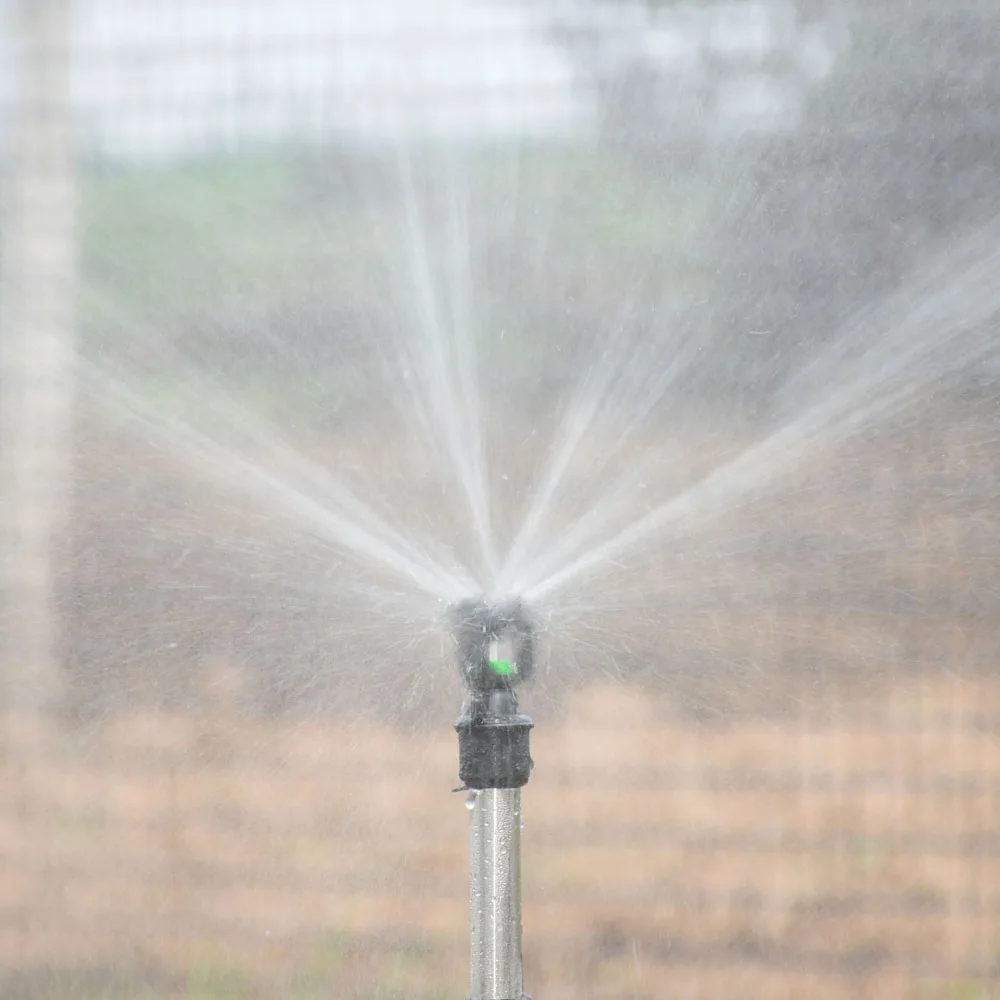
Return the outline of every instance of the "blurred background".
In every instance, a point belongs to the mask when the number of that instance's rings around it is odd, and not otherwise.
[[[286,445],[326,466],[355,493],[377,490],[386,520],[402,529],[449,524],[449,499],[389,418],[384,373],[410,377],[394,352],[409,303],[388,303],[383,220],[400,217],[400,161],[422,206],[460,183],[475,216],[479,324],[504,336],[484,341],[496,459],[513,494],[530,495],[531,428],[548,426],[604,343],[656,343],[659,317],[690,333],[684,377],[647,417],[621,462],[653,455],[658,486],[691,480],[782,424],[790,384],[819,392],[847,324],[865,342],[864,309],[901,323],[917,274],[948,292],[948,321],[986,287],[923,266],[988,236],[1000,203],[1000,8],[987,0],[283,0],[0,0],[0,556],[3,572],[0,772],[0,995],[11,1000],[464,997],[467,979],[467,817],[454,788],[460,687],[446,642],[405,620],[381,624],[373,591],[340,587],[355,570],[296,523],[240,489],[232,453],[282,472]],[[902,404],[798,458],[772,487],[685,546],[648,545],[546,635],[544,676],[526,701],[537,723],[524,833],[525,981],[536,998],[797,997],[989,1000],[1000,988],[1000,359],[988,351],[934,357]],[[610,422],[588,435],[575,475],[580,512],[616,438]],[[981,343],[996,342],[996,312],[979,305]],[[181,416],[216,448],[181,435]]]

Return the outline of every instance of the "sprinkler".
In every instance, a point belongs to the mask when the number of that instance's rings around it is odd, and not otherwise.
[[[529,1000],[523,993],[520,848],[521,832],[521,788],[528,782],[532,766],[528,741],[533,721],[518,711],[516,687],[532,675],[534,626],[520,601],[493,605],[484,600],[468,600],[452,608],[452,633],[470,698],[455,725],[459,740],[459,774],[464,790],[469,790],[470,832],[470,1000]]]

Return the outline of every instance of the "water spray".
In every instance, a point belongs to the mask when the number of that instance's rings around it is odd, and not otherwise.
[[[452,608],[452,632],[470,698],[455,725],[459,740],[459,774],[464,790],[469,790],[470,830],[470,1000],[529,1000],[523,992],[521,896],[521,788],[528,783],[532,766],[528,739],[533,720],[518,711],[516,686],[530,678],[533,668],[534,626],[520,601],[494,605],[484,600],[468,600]]]

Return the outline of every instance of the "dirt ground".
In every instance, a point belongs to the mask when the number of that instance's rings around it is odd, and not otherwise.
[[[996,439],[987,425],[975,422],[879,432],[827,453],[709,535],[646,550],[575,613],[547,623],[541,676],[528,696],[537,768],[525,795],[525,965],[528,990],[547,1000],[688,997],[986,1000],[1000,995],[1000,717]],[[103,425],[96,438],[83,438],[59,599],[67,687],[60,724],[30,751],[8,724],[0,764],[0,994],[13,1000],[246,1000],[463,996],[467,974],[466,813],[454,788],[458,671],[400,686],[409,669],[445,662],[440,636],[391,626],[327,587],[340,565],[297,527],[151,443]],[[394,453],[375,454],[354,434],[358,463],[382,462],[380,476],[403,475],[418,519],[436,503],[433,483],[421,494]],[[741,447],[730,434],[711,456]]]
[[[590,687],[575,694],[561,722],[538,726],[532,744],[537,769],[525,794],[524,863],[525,967],[529,989],[548,998],[666,997],[987,998],[1000,986],[1000,743],[1000,684],[994,679],[917,677],[857,706],[832,704],[825,722],[807,713],[786,722],[694,723],[660,694],[619,685]],[[455,746],[450,732],[414,733],[372,720],[341,727],[329,721],[264,722],[219,710],[208,714],[124,714],[97,733],[55,737],[29,756],[5,745],[0,810],[0,962],[37,986],[31,997],[80,997],[80,988],[59,993],[58,969],[113,993],[115,981],[143,986],[145,997],[460,997],[467,973],[467,815],[454,788]]]

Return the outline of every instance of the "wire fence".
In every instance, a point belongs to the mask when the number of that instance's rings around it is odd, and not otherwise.
[[[571,256],[580,234],[569,226],[517,272],[517,319],[530,328],[601,327],[641,259],[656,256],[680,298],[698,303],[718,290],[688,244],[690,204],[736,201],[714,172],[710,195],[696,185],[706,161],[733,163],[782,136],[830,135],[814,105],[850,49],[835,11],[782,3],[705,4],[327,3],[12,1],[0,4],[2,426],[4,727],[0,771],[0,993],[11,999],[437,997],[462,995],[467,972],[466,821],[453,787],[454,735],[385,721],[391,662],[352,685],[345,704],[320,688],[334,621],[321,601],[287,596],[300,542],[168,456],[162,444],[111,420],[76,376],[75,358],[120,359],[144,398],[170,401],[173,355],[140,331],[168,329],[172,345],[221,343],[219,370],[266,346],[279,317],[343,330],[380,307],[367,239],[331,164],[367,174],[414,136],[488,152],[525,148],[516,181],[560,197],[558,179],[574,169],[579,211],[590,213],[601,249]],[[537,997],[918,997],[981,1000],[1000,995],[1000,612],[1000,456],[994,379],[979,370],[936,387],[924,411],[821,456],[727,528],[729,541],[675,586],[656,559],[627,580],[642,600],[610,612],[603,631],[551,638],[580,681],[540,711],[525,828],[525,979]],[[353,440],[347,419],[309,443],[405,483],[405,442]],[[293,427],[324,410],[283,411],[291,390],[261,364],[245,375],[257,407]],[[909,205],[877,232],[844,230],[841,248],[921,232]],[[731,452],[748,433],[719,400],[716,429]],[[337,633],[337,658],[371,662],[367,642]],[[521,344],[520,379],[559,379]],[[686,171],[683,190],[641,200],[665,172]],[[422,693],[450,721],[454,689]],[[712,216],[701,249],[733,233]],[[652,450],[673,444],[666,419],[652,430]],[[432,491],[412,503],[429,518],[438,501]],[[712,451],[687,424],[688,451]],[[704,156],[684,166],[679,146]]]

